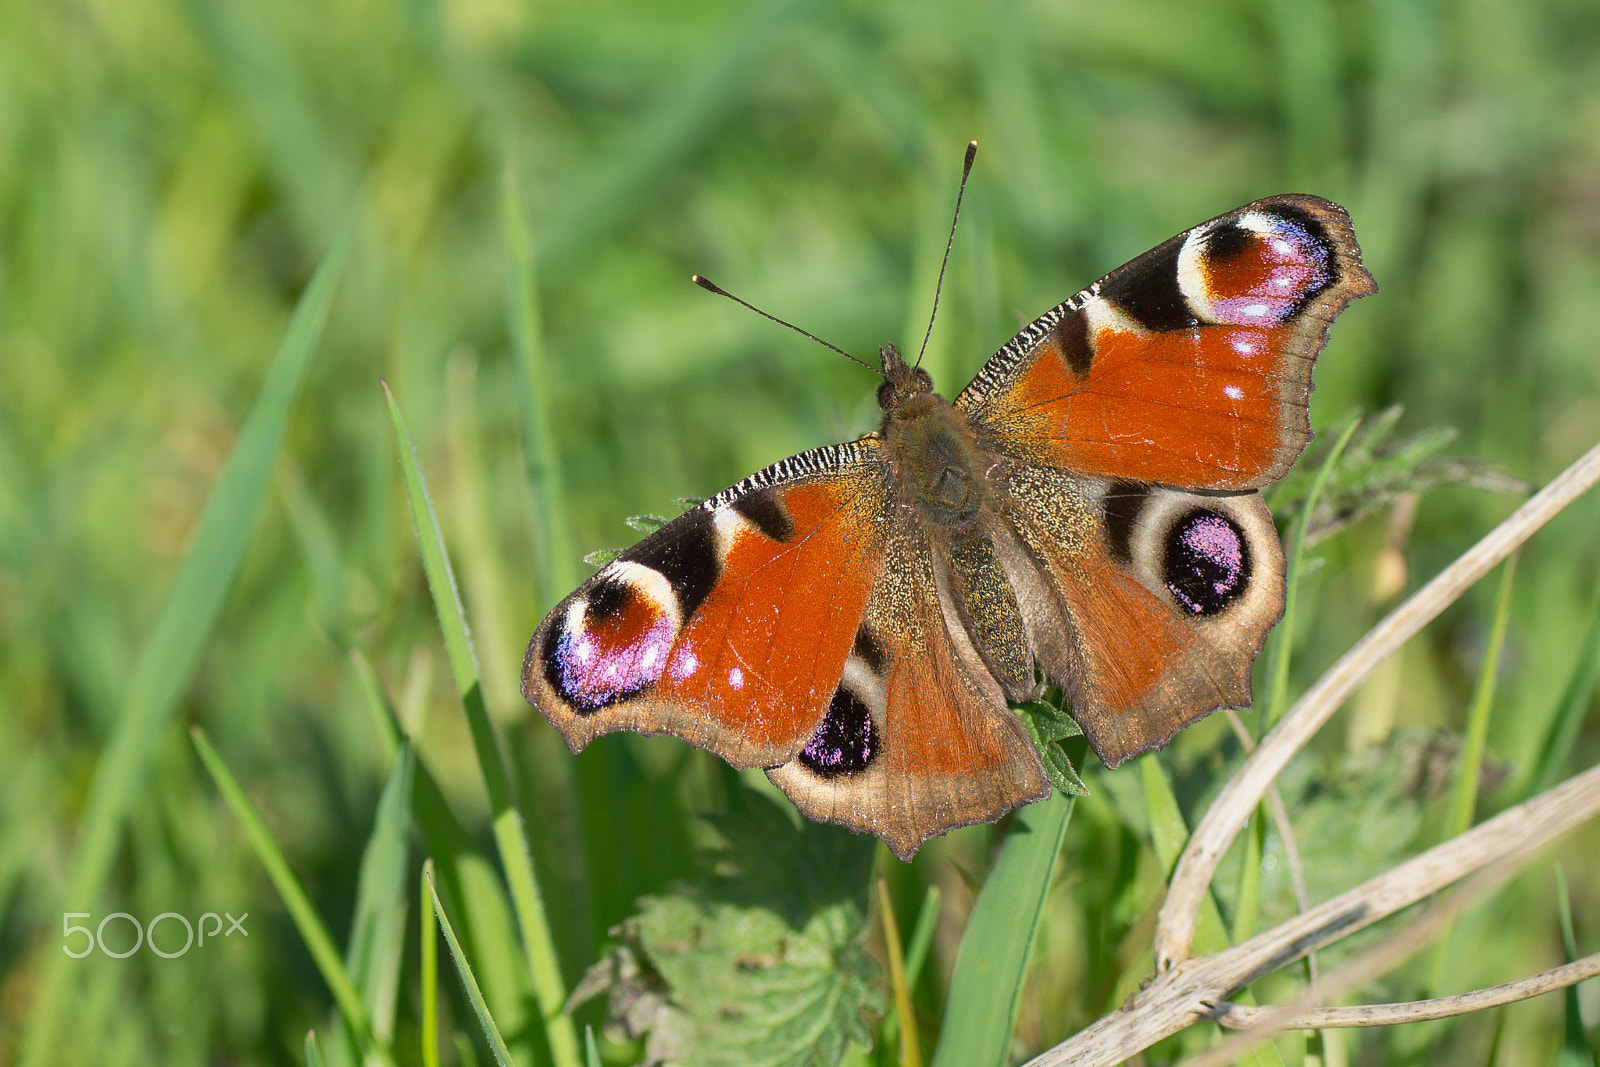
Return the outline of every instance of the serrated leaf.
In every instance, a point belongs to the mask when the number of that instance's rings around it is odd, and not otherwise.
[[[668,524],[671,520],[665,517],[653,514],[642,514],[628,517],[625,521],[627,525],[635,530],[645,534],[652,533]]]
[[[647,1063],[800,1067],[837,1063],[855,1046],[865,1050],[872,1042],[863,1016],[882,1011],[877,965],[865,951],[868,879],[875,841],[836,826],[797,822],[765,795],[748,793],[746,812],[710,818],[724,843],[704,853],[695,883],[640,900],[640,911],[612,932],[622,942],[587,973],[573,1000],[609,993],[608,1025],[629,1039],[645,1038]]]
[[[1069,795],[1088,796],[1090,792],[1076,771],[1069,756],[1061,742],[1070,738],[1082,736],[1082,730],[1066,711],[1047,700],[1041,699],[1016,706],[1014,710],[1019,714],[1042,761],[1048,779],[1054,787]]]
[[[1529,484],[1502,473],[1492,464],[1437,455],[1457,437],[1452,427],[1427,428],[1400,440],[1390,440],[1403,409],[1397,405],[1372,414],[1355,432],[1345,450],[1331,470],[1307,527],[1306,544],[1311,545],[1406,493],[1419,493],[1450,485],[1464,484],[1495,492],[1529,492]],[[1299,514],[1328,444],[1339,439],[1352,414],[1319,436],[1324,446],[1306,455],[1269,493],[1269,505],[1280,521]]]
[[[625,550],[621,548],[608,548],[592,551],[584,556],[583,560],[587,565],[598,568],[603,567],[616,559]]]

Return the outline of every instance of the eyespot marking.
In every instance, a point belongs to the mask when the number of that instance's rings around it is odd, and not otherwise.
[[[1180,605],[1195,615],[1211,615],[1221,612],[1248,588],[1252,565],[1243,530],[1232,518],[1207,508],[1194,508],[1171,527],[1166,536],[1162,570],[1165,587]]]
[[[1275,326],[1288,318],[1333,282],[1332,253],[1326,237],[1314,219],[1283,209],[1249,211],[1188,241],[1179,260],[1184,292],[1203,319],[1221,324]]]
[[[620,558],[600,572],[586,597],[573,597],[557,628],[552,631],[544,649],[544,673],[549,685],[582,714],[588,714],[637,694],[655,684],[664,673],[681,618],[672,585],[658,572]]]
[[[797,758],[805,767],[824,779],[850,775],[864,770],[880,752],[880,743],[877,729],[865,704],[846,687],[842,686],[835,692],[823,722]]]

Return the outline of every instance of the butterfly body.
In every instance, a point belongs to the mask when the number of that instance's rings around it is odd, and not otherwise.
[[[577,750],[595,735],[619,729],[673,733],[742,767],[761,766],[806,815],[878,834],[903,859],[930,835],[1048,795],[1042,763],[1007,700],[1028,697],[1040,673],[1059,683],[1088,739],[1107,766],[1166,743],[1180,727],[1216,708],[1248,705],[1250,664],[1283,607],[1283,554],[1258,488],[1283,473],[1307,442],[1310,368],[1333,316],[1352,298],[1373,290],[1343,209],[1311,196],[1261,200],[1183,233],[1040,317],[999,350],[953,403],[935,394],[930,376],[884,346],[878,432],[786,459],[718,494],[625,551],[556,607],[533,636],[523,668],[524,691]]]

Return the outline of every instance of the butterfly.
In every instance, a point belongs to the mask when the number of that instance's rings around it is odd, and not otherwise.
[[[622,552],[558,604],[532,636],[523,665],[522,690],[577,751],[598,735],[619,730],[673,734],[742,768],[760,767],[806,816],[875,834],[905,860],[928,838],[1049,795],[1039,753],[1008,702],[1029,698],[1040,674],[1058,684],[1089,744],[1107,768],[1166,744],[1180,728],[1219,708],[1249,706],[1251,663],[1284,609],[1284,554],[1259,488],[1284,474],[1309,442],[1310,372],[1334,318],[1352,299],[1375,291],[1344,208],[1316,196],[1288,194],[1261,199],[1178,234],[1040,316],[999,348],[952,403],[935,394],[930,376],[888,345],[880,349],[882,427],[854,441],[817,448],[780,461],[706,500]]]

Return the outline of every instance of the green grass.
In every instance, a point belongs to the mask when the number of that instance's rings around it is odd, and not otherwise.
[[[480,1006],[517,1064],[635,1063],[644,1047],[605,1025],[604,997],[565,1005],[645,896],[672,908],[721,832],[699,816],[743,810],[761,783],[669,738],[605,737],[575,757],[516,691],[522,644],[594,551],[633,539],[622,519],[712,493],[781,456],[873,427],[872,379],[859,369],[689,284],[694,271],[856,353],[920,343],[965,142],[981,143],[927,362],[948,394],[1030,316],[1179,229],[1261,195],[1303,189],[1347,204],[1380,292],[1345,312],[1317,369],[1312,422],[1325,436],[1347,412],[1405,405],[1397,434],[1454,426],[1451,452],[1541,483],[1600,438],[1600,8],[1576,0],[1038,4],[517,4],[507,0],[380,0],[331,6],[93,0],[0,5],[0,1063],[216,1063],[355,1062],[357,1045],[400,1064],[495,1062]],[[1092,795],[930,841],[910,866],[877,856],[905,948],[906,993],[925,1062],[974,1048],[999,1063],[1044,1049],[1123,1001],[1148,971],[1152,916],[1173,851],[1240,754],[1224,722],[1191,728],[1144,770],[1073,759]],[[1600,757],[1600,500],[1589,497],[1522,549],[1514,583],[1482,583],[1353,701],[1370,730],[1346,738],[1347,709],[1281,780],[1318,900]],[[1600,935],[1600,837],[1592,827],[1561,846],[1562,896],[1541,866],[1459,921],[1440,947],[1361,995],[1388,1000],[1494,984],[1593,950]],[[1374,571],[1391,535],[1387,507],[1305,550],[1291,635],[1257,666],[1256,693],[1292,699],[1393,603]],[[1331,1038],[1325,1063],[1544,1063],[1595,1049],[1592,990],[1476,1018]],[[248,913],[249,937],[219,937],[177,959],[63,955],[62,913]],[[1268,926],[1293,909],[1281,843],[1272,828],[1242,837],[1214,888],[1213,938]],[[1399,543],[1410,589],[1508,513],[1513,497],[1453,487],[1427,493]],[[415,891],[426,858],[455,942],[418,948],[435,915]],[[883,955],[878,931],[839,920],[814,941]],[[886,1064],[901,1024],[893,1010],[864,1021],[876,1049],[849,1054]],[[1169,1064],[1212,1040],[1197,1026],[1147,1054]],[[1021,855],[1050,834],[1019,833],[1062,807],[1059,853]],[[1297,968],[1251,986],[1261,1004],[1294,997]],[[968,988],[978,958],[1000,961],[1005,980]],[[1305,1059],[1306,1039],[1288,1034],[1276,1046],[1290,1067]],[[399,445],[381,377],[410,433]]]

